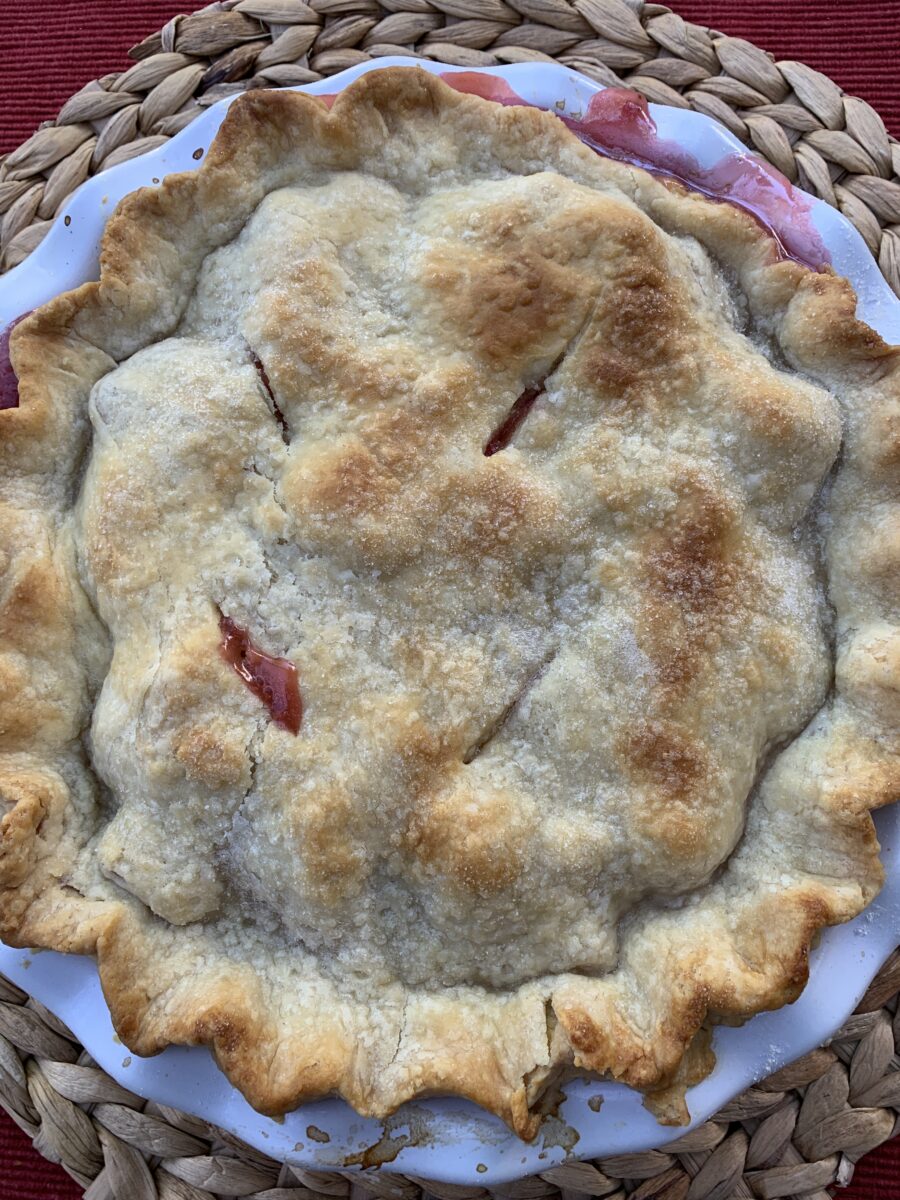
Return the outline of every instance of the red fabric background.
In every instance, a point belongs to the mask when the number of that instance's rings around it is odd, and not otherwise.
[[[125,66],[127,48],[177,13],[201,6],[188,0],[7,0],[0,2],[0,153],[8,152],[26,138],[40,121],[52,117],[67,97],[90,79]],[[894,136],[900,136],[900,0],[668,0],[686,18],[753,41],[780,57],[800,59],[831,76],[848,91],[863,97],[878,108]],[[32,1148],[29,1141],[0,1110],[0,1200],[80,1200],[82,1192],[60,1169],[46,1162]],[[852,1187],[840,1193],[842,1200],[900,1200],[900,1142],[893,1142],[867,1156],[858,1166]]]

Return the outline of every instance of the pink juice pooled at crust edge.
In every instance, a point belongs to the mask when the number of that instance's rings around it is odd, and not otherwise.
[[[12,321],[0,334],[0,410],[15,408],[19,407],[18,380],[10,360],[10,337],[14,328],[31,313],[24,313]]]
[[[812,199],[795,188],[777,169],[749,152],[730,152],[712,167],[702,167],[694,157],[674,142],[660,138],[645,97],[631,89],[607,88],[593,95],[583,116],[576,118],[560,115],[560,119],[589,147],[602,155],[643,168],[656,175],[673,180],[714,200],[730,202],[748,212],[774,239],[778,258],[790,258],[816,271],[830,263],[830,255],[812,221]],[[457,90],[505,105],[527,105],[502,78],[470,72],[456,72],[440,76],[445,83]]]
[[[731,203],[749,213],[774,240],[777,257],[792,259],[816,271],[830,263],[830,255],[812,221],[812,199],[795,188],[778,170],[750,152],[730,152],[712,167],[702,167],[695,158],[674,142],[660,138],[645,97],[631,89],[607,88],[592,96],[585,114],[581,118],[559,117],[588,146],[602,155],[643,168],[663,179],[673,180],[712,199]],[[465,71],[442,74],[442,80],[457,91],[478,96],[503,105],[528,105],[524,100],[499,76]],[[0,410],[18,407],[17,380],[9,359],[9,335],[21,316],[0,334]],[[330,108],[336,98],[333,94],[318,97]]]

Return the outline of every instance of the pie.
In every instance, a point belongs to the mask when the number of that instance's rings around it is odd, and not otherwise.
[[[495,1111],[523,1138],[536,1134],[543,1094],[568,1071],[592,1072],[640,1088],[664,1121],[685,1120],[684,1088],[710,1070],[709,1029],[794,1000],[818,930],[861,912],[882,881],[871,809],[898,796],[898,632],[900,355],[857,319],[848,282],[790,261],[748,213],[592,151],[551,114],[459,94],[423,71],[390,68],[362,76],[332,104],[295,92],[251,92],[234,104],[202,168],[126,198],[106,229],[101,279],[55,299],[19,324],[8,339],[19,402],[0,413],[0,750],[2,938],[12,944],[95,954],[118,1034],[139,1055],[176,1043],[209,1043],[224,1070],[258,1110],[275,1114],[329,1093],[380,1117],[414,1095],[455,1092]]]

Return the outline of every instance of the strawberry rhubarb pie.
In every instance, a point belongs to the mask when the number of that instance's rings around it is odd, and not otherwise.
[[[662,1120],[685,1120],[684,1089],[710,1069],[709,1029],[797,998],[817,932],[860,912],[882,879],[870,810],[898,796],[900,355],[857,319],[850,285],[789,258],[753,216],[649,171],[597,154],[551,113],[460,94],[425,72],[396,68],[366,73],[332,104],[295,92],[251,92],[234,104],[201,169],[128,196],[106,228],[99,281],[55,298],[10,333],[0,436],[0,930],[8,943],[95,954],[118,1034],[139,1055],[176,1043],[209,1043],[223,1069],[257,1109],[274,1114],[331,1093],[376,1116],[421,1093],[460,1093],[501,1115],[522,1137],[534,1136],[547,1087],[576,1070],[639,1087]]]

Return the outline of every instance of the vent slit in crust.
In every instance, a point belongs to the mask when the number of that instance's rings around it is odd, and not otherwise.
[[[230,618],[220,613],[221,651],[224,658],[245,683],[249,689],[267,708],[273,722],[296,736],[299,732],[303,711],[296,665],[289,660],[267,654],[254,644],[248,632]]]
[[[514,436],[529,414],[535,402],[544,392],[545,379],[522,391],[506,415],[489,437],[484,446],[483,453],[485,457],[489,457],[507,448],[511,443]]]
[[[483,454],[487,458],[509,447],[519,429],[528,417],[536,401],[544,394],[547,380],[556,372],[564,361],[577,347],[594,314],[593,309],[570,342],[556,358],[552,364],[535,383],[523,389],[507,413],[489,436],[484,445]]]
[[[481,755],[490,742],[502,731],[515,711],[520,707],[525,698],[547,669],[558,651],[556,647],[547,653],[541,662],[529,672],[519,689],[494,719],[486,724],[483,732],[464,754],[462,761],[466,766]]]
[[[290,445],[290,431],[285,417],[276,400],[267,371],[259,356],[252,349],[250,352],[252,361],[276,420],[280,427],[282,439],[285,445]]]

